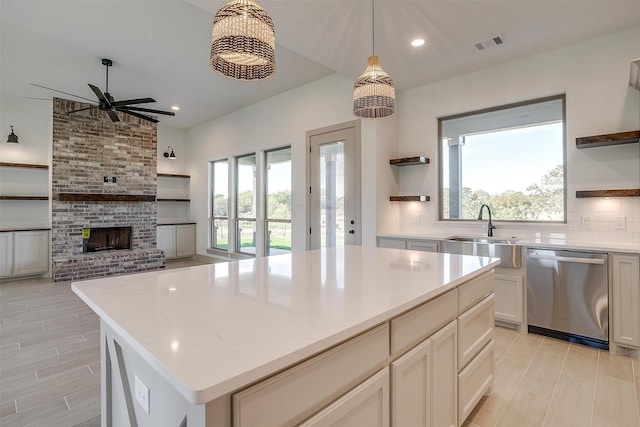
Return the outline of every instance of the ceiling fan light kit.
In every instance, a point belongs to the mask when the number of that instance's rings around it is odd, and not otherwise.
[[[395,90],[393,80],[381,67],[379,57],[375,55],[375,12],[373,0],[372,1],[372,55],[368,57],[368,63],[362,75],[357,78],[354,84],[353,99],[353,111],[356,116],[366,118],[383,118],[392,115],[395,111]]]
[[[275,35],[273,21],[267,12],[253,0],[230,0],[217,11],[213,23],[210,63],[211,68],[224,76],[239,80],[260,80],[270,77],[275,72]]]

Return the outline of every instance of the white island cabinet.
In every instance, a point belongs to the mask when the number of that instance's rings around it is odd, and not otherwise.
[[[500,261],[488,258],[350,246],[208,265],[77,282],[71,288],[101,317],[102,353],[102,426],[148,426],[231,427],[302,425],[307,426],[460,426],[483,394],[490,392],[493,381],[493,269]]]

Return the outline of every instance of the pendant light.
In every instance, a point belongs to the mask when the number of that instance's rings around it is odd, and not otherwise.
[[[10,143],[18,143],[18,136],[14,133],[13,126],[9,126],[11,127],[11,132],[8,136],[7,142]]]
[[[368,56],[368,64],[362,75],[355,81],[353,95],[354,100],[353,109],[355,115],[364,118],[381,118],[389,116],[393,114],[395,110],[395,92],[393,80],[381,67],[379,57],[375,55],[375,15],[374,2],[372,1],[372,56]]]
[[[230,0],[219,9],[214,18],[213,24],[210,63],[212,70],[216,71],[227,77],[240,80],[260,80],[271,76],[275,70],[275,35],[273,21],[267,12],[257,4],[256,0]]]

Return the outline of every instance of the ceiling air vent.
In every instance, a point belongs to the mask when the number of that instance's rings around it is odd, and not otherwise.
[[[474,48],[478,51],[482,51],[494,47],[499,46],[506,43],[504,36],[500,34],[485,40],[479,41],[473,44]]]

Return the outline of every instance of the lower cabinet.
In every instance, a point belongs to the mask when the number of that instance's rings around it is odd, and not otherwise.
[[[495,274],[495,319],[520,324],[524,323],[524,278],[520,275]]]
[[[628,255],[612,255],[612,302],[611,306],[613,329],[613,341],[620,346],[627,347],[640,348],[640,256]]]
[[[171,225],[159,225],[157,228],[157,248],[164,252],[166,259],[184,258],[194,256],[196,252],[195,245],[196,238],[195,229],[195,224],[173,224]]]
[[[447,292],[303,362],[231,395],[232,425],[237,427],[297,425],[306,426],[329,426],[458,427],[463,423],[482,395],[489,391],[493,383],[493,365],[494,299],[492,272],[477,277]]]
[[[46,274],[49,270],[49,245],[49,230],[34,230],[32,231],[26,231],[4,232],[0,233],[0,278],[7,278]]]
[[[429,252],[439,252],[440,246],[440,242],[436,240],[420,239],[407,239],[399,237],[377,237],[377,246],[386,248],[401,249],[413,250]]]
[[[310,419],[300,424],[301,427],[328,427],[332,426],[353,427],[367,426],[372,427],[389,427],[389,371],[386,367]],[[397,424],[409,426],[413,424]]]

